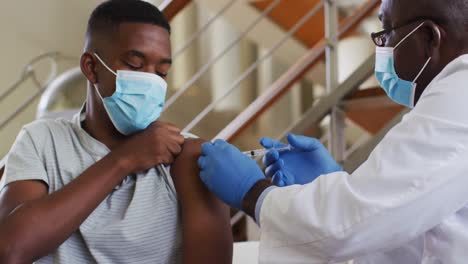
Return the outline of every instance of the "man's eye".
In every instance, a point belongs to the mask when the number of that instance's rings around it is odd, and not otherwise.
[[[166,73],[157,72],[157,75],[164,79],[165,78],[166,78],[168,74]]]
[[[134,71],[140,70],[142,67],[140,66],[135,66],[129,63],[125,62],[123,63],[130,69]]]

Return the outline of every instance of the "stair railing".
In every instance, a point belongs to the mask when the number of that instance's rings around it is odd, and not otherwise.
[[[319,2],[310,10],[288,31],[286,35],[273,45],[264,55],[259,58],[245,71],[237,78],[225,92],[206,107],[182,130],[185,132],[189,132],[204,118],[222,101],[239,88],[241,83],[264,61],[272,56],[276,50],[282,46],[286,41],[290,40],[299,29],[312,17],[318,13],[323,6],[323,2]]]
[[[215,138],[225,139],[229,141],[233,140],[248,127],[257,120],[259,116],[271,107],[276,102],[300,79],[315,65],[322,59],[325,54],[327,43],[327,39],[323,39],[311,49],[263,93],[219,133]],[[348,18],[342,22],[338,34],[339,40],[351,33],[365,18],[369,17],[380,4],[381,0],[369,0],[364,4]]]
[[[275,0],[269,4],[267,8],[253,21],[232,41],[219,53],[213,58],[209,62],[202,66],[200,70],[192,76],[192,78],[179,89],[177,90],[175,94],[170,97],[166,102],[164,107],[164,111],[171,107],[181,96],[205,74],[209,71],[213,65],[219,61],[230,51],[243,39],[247,36],[247,34],[255,28],[261,21],[267,17],[267,15],[283,0]]]
[[[7,125],[16,117],[20,114],[33,102],[42,95],[50,83],[54,80],[57,75],[57,69],[58,65],[57,60],[66,58],[67,60],[69,57],[63,55],[58,52],[49,52],[40,55],[34,58],[24,67],[23,71],[18,80],[4,91],[0,96],[0,103],[4,101],[9,95],[24,83],[29,80],[32,80],[38,90],[31,95],[15,109],[10,113],[6,117],[0,121],[0,131]],[[50,72],[48,77],[46,81],[42,82],[38,79],[34,66],[38,63],[45,60],[49,60],[51,64],[50,67]]]

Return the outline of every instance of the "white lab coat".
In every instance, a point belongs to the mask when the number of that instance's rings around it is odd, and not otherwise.
[[[276,188],[267,195],[261,208],[260,219],[261,230],[260,263],[333,263],[354,259],[354,263],[403,264],[468,263],[468,54],[451,62],[429,85],[416,107],[404,117],[403,121],[391,130],[373,152],[365,163],[352,174],[336,173],[321,176],[310,185]]]

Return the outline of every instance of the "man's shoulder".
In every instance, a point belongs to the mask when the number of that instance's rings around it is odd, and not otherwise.
[[[42,140],[48,136],[61,136],[59,135],[65,136],[70,134],[73,130],[73,125],[70,121],[62,119],[39,119],[41,120],[36,120],[24,126],[23,129],[32,139]]]
[[[25,125],[24,128],[30,132],[38,131],[42,131],[47,129],[50,130],[50,129],[55,130],[64,129],[68,129],[72,127],[72,122],[64,119],[39,119]]]

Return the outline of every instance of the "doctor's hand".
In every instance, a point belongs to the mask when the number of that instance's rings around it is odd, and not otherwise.
[[[230,206],[238,209],[242,209],[242,201],[249,190],[259,181],[265,179],[265,176],[254,160],[252,160],[233,146],[222,140],[217,140],[213,143],[205,143],[202,147],[202,156],[198,159],[198,164],[200,168],[200,177],[207,187],[220,199]]]
[[[268,138],[262,138],[260,144],[265,148],[271,150],[263,157],[263,163],[266,168],[265,172],[267,176],[271,177],[274,184],[281,187],[297,184],[303,185],[311,182],[321,175],[339,171],[343,171],[342,167],[337,163],[319,140],[299,135],[288,134],[288,143],[294,148],[290,151],[279,152],[273,148],[285,147],[286,145],[278,141]]]

